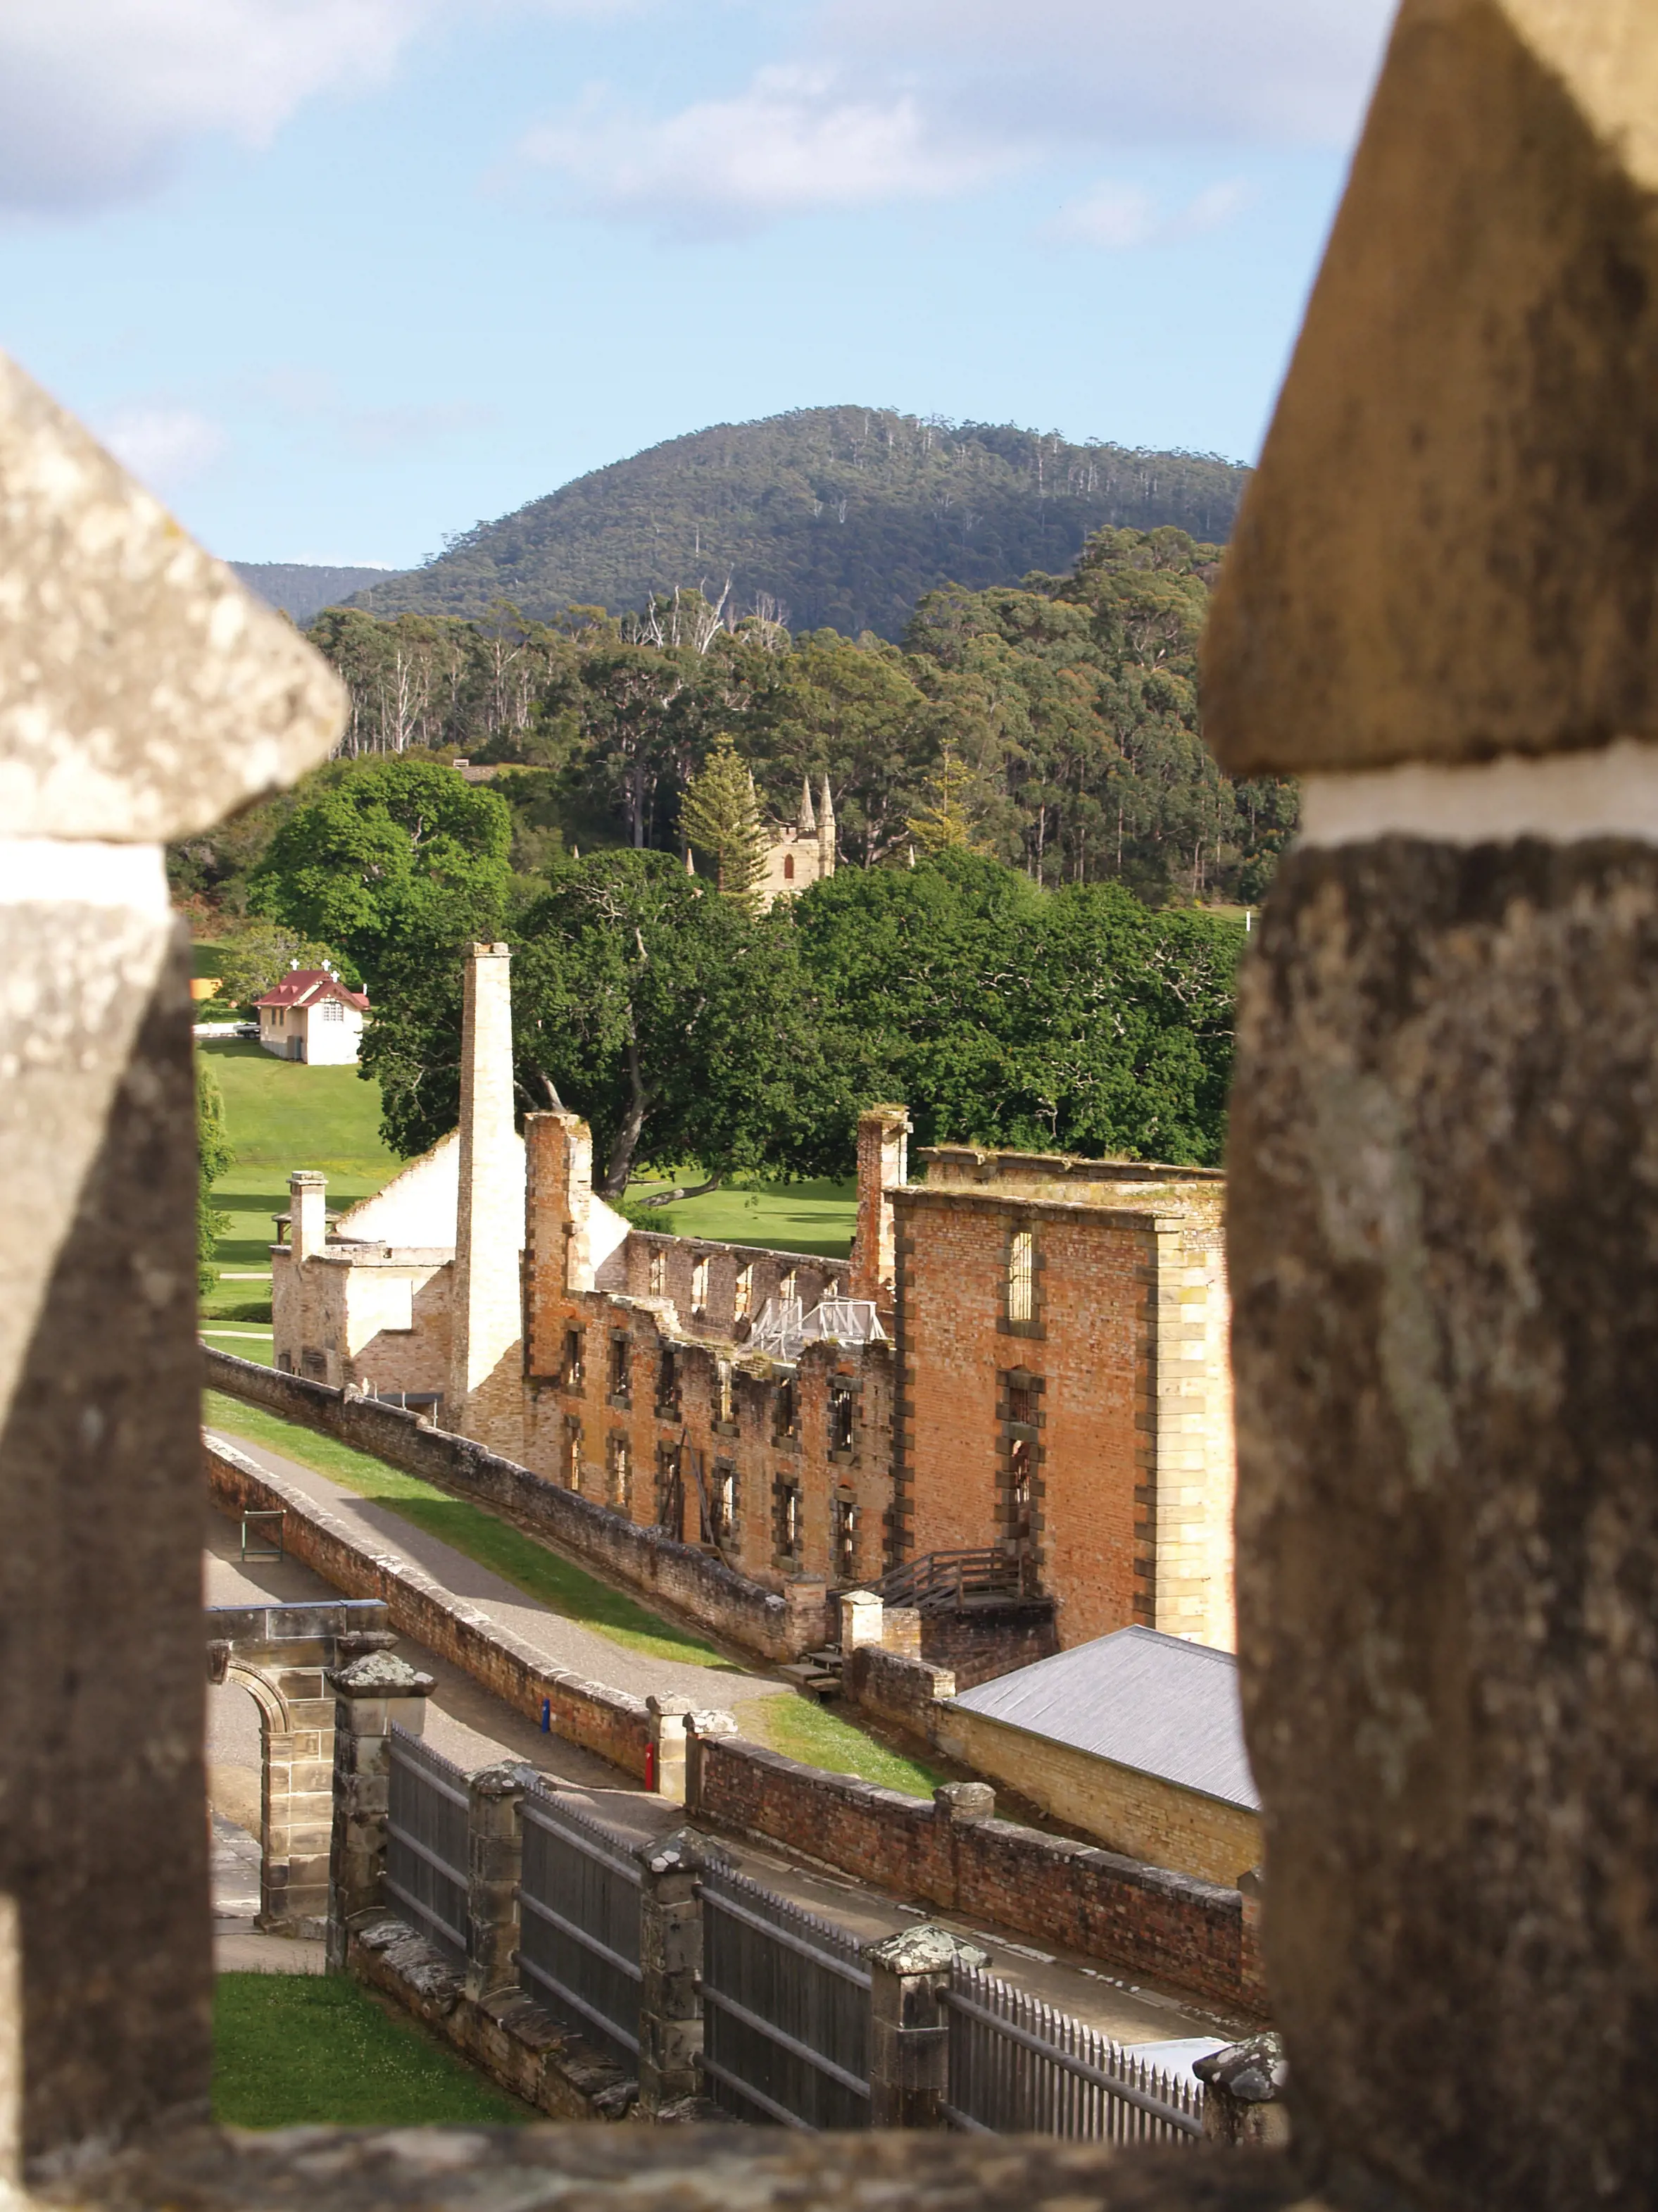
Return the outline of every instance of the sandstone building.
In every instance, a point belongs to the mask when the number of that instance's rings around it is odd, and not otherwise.
[[[859,1121],[857,1237],[847,1261],[636,1230],[593,1192],[591,1134],[574,1115],[538,1112],[513,1129],[508,965],[504,946],[475,946],[467,964],[462,1128],[328,1229],[320,1176],[294,1175],[290,1241],[272,1249],[276,1364],[330,1383],[430,1407],[438,1420],[640,1522],[708,1547],[757,1583],[811,1580],[844,1587],[892,1574],[999,1570],[1005,1586],[1053,1601],[1058,1639],[1068,1647],[1133,1623],[1224,1646],[1232,1643],[1230,1395],[1219,1172],[946,1147],[924,1153],[925,1181],[908,1182],[905,1109],[877,1106]]]
[[[828,777],[823,779],[818,805],[814,806],[809,778],[803,780],[800,807],[796,823],[770,827],[765,832],[767,845],[763,871],[757,887],[762,902],[768,908],[777,897],[798,895],[817,881],[832,877],[835,872],[836,823]]]

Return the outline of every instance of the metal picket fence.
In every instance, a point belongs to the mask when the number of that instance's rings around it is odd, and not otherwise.
[[[464,1771],[393,1723],[390,1735],[389,1808],[386,1887],[425,1936],[455,1964],[465,1963],[469,1910],[467,1778]]]
[[[736,2118],[757,2123],[777,2122],[807,2130],[868,2128],[870,2122],[868,2058],[871,1977],[857,1942],[731,1870],[708,1869],[702,1875],[704,2045],[700,2061],[708,2096]]]
[[[520,1948],[515,1960],[537,1999],[624,2063],[632,2064],[639,2051],[641,1875],[627,1841],[542,1788],[531,1788],[522,1797],[523,1845],[520,1887]]]
[[[949,2088],[943,2111],[951,2127],[971,2132],[1041,2134],[1121,2143],[1179,2142],[1202,2136],[1203,2091],[1193,2082],[1173,2077],[1085,2027],[988,1974],[957,1966],[943,1998],[949,2013]]]

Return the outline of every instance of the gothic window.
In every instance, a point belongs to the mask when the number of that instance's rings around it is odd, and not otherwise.
[[[1010,1322],[1028,1322],[1035,1320],[1035,1237],[1033,1230],[1017,1230],[1013,1232],[1009,1244],[1007,1284],[1007,1316]]]

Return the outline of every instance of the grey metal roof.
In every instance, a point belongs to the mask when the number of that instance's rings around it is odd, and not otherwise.
[[[1005,1674],[960,1694],[954,1702],[962,1708],[1253,1811],[1260,1807],[1243,1740],[1236,1658],[1230,1654],[1135,1626]]]

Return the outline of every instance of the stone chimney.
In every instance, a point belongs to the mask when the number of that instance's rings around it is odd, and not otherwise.
[[[836,827],[829,782],[826,775],[823,779],[817,822],[817,835],[819,851],[820,877],[832,877],[835,869]]]
[[[452,1349],[444,1426],[516,1457],[522,1436],[520,1248],[523,1225],[513,1117],[509,950],[502,944],[474,944],[465,957],[457,1231],[452,1291]]]
[[[326,1241],[325,1176],[318,1171],[299,1170],[290,1173],[290,1247],[295,1262],[302,1261],[323,1251]]]
[[[896,1266],[894,1211],[886,1189],[907,1180],[907,1140],[910,1127],[905,1105],[877,1104],[860,1115],[858,1127],[857,1225],[850,1266],[850,1296],[875,1302],[884,1315],[895,1304]]]

